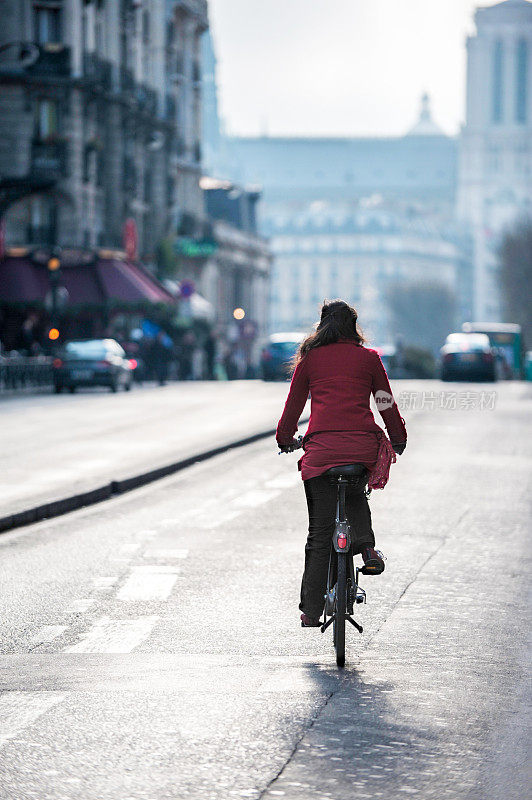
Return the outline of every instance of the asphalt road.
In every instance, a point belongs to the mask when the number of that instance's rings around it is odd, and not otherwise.
[[[484,409],[479,407],[484,386],[430,385],[436,397],[411,397],[412,410],[403,410],[409,431],[409,448],[393,468],[390,486],[370,497],[377,541],[388,557],[385,574],[364,581],[369,603],[357,612],[365,633],[349,632],[346,669],[336,670],[329,633],[299,628],[297,602],[307,520],[303,492],[295,466],[297,455],[279,457],[271,440],[230,452],[124,496],[0,537],[0,578],[3,606],[0,624],[0,800],[226,800],[230,798],[365,800],[415,797],[428,800],[525,800],[530,790],[528,723],[530,719],[528,627],[531,386],[500,383]],[[451,390],[459,393],[457,409],[448,399]]]
[[[114,480],[125,479],[276,426],[287,390],[287,384],[256,381],[232,381],[228,382],[172,382],[163,387],[152,385],[136,387],[129,393],[112,394],[105,390],[86,390],[73,395],[39,395],[4,398],[0,401],[2,447],[0,451],[0,516],[6,516],[46,503],[98,488]]]

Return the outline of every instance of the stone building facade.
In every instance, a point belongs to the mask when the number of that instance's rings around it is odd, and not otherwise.
[[[389,287],[396,282],[438,281],[454,292],[459,303],[457,323],[471,318],[472,289],[468,235],[454,220],[456,181],[456,140],[445,135],[432,120],[428,96],[423,97],[418,121],[406,136],[390,138],[343,138],[235,137],[229,140],[229,170],[244,183],[261,185],[263,193],[259,230],[270,238],[274,257],[271,274],[270,326],[272,331],[307,329],[317,318],[322,299],[340,297],[356,305],[366,332],[374,343],[394,341],[385,298]]]
[[[5,237],[8,245],[28,244],[86,247],[123,247],[124,221],[134,219],[138,233],[138,256],[149,264],[154,262],[157,243],[187,219],[189,227],[204,216],[203,196],[199,186],[201,167],[201,36],[208,26],[207,0],[8,0],[2,3],[2,25],[0,29],[0,178],[26,178],[28,185],[50,184],[46,189],[12,204],[5,214]]]
[[[257,363],[260,345],[269,331],[269,295],[272,254],[269,242],[258,234],[255,209],[260,196],[257,192],[244,189],[228,182],[204,177],[201,184],[205,191],[206,207],[211,223],[216,250],[205,262],[199,282],[199,291],[214,307],[216,326],[230,341],[244,345],[248,362]],[[236,309],[242,309],[245,316],[240,320],[235,320],[233,314]]]
[[[459,217],[471,226],[474,239],[474,273],[475,295],[474,315],[477,320],[496,321],[500,319],[500,292],[497,280],[498,258],[497,253],[503,231],[521,217],[532,217],[532,4],[526,0],[507,0],[492,6],[478,8],[475,15],[476,33],[468,39],[467,96],[466,121],[460,139],[457,211]]]
[[[264,225],[271,234],[272,247],[276,256],[272,272],[270,321],[272,330],[310,329],[319,317],[319,311],[324,298],[344,298],[357,308],[364,331],[371,342],[382,344],[392,342],[394,337],[388,310],[387,293],[394,285],[435,280],[454,291],[461,271],[467,269],[461,251],[452,235],[445,236],[437,223],[421,216],[412,219],[397,203],[337,202],[318,201],[282,217],[278,213],[266,214]]]

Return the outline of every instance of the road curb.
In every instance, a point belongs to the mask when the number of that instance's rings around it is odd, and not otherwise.
[[[0,518],[0,534],[41,521],[60,516],[75,510],[101,502],[114,496],[122,494],[180,471],[194,464],[207,460],[230,450],[248,445],[265,438],[275,435],[275,428],[259,432],[237,440],[150,470],[125,479],[113,480],[107,484],[92,490],[47,503]]]

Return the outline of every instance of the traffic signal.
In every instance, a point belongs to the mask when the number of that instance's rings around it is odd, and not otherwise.
[[[48,259],[47,265],[49,272],[54,273],[58,271],[60,269],[61,263],[59,258],[55,256],[53,256]]]
[[[49,329],[48,334],[48,338],[49,340],[54,342],[58,340],[60,335],[60,333],[58,329],[54,327],[53,327]]]

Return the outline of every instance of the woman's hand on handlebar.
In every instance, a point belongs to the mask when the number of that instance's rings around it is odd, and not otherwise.
[[[396,454],[401,455],[404,451],[406,447],[406,442],[402,443],[392,443],[392,447]]]
[[[279,444],[279,454],[286,453],[290,453],[302,447],[302,443],[303,437],[299,436],[298,438],[294,438],[291,443],[287,445],[283,445]]]

